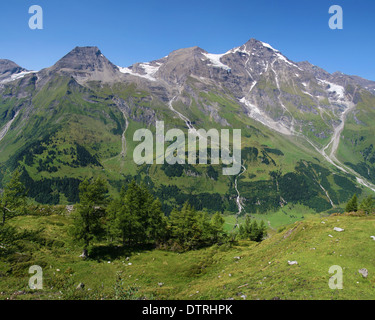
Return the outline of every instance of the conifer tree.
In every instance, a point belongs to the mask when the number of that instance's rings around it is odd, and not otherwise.
[[[371,195],[370,195],[364,199],[361,203],[359,207],[360,210],[364,211],[365,214],[371,214],[373,212],[374,208],[374,201]]]
[[[157,243],[165,242],[167,239],[167,227],[168,221],[162,210],[162,206],[160,201],[156,198],[149,207],[148,213],[148,229],[147,234],[149,239]]]
[[[188,249],[196,248],[201,238],[202,232],[198,216],[195,210],[186,202],[182,207],[181,211],[175,210],[171,211],[170,219],[172,238],[182,247]]]
[[[141,231],[141,216],[142,218],[141,209],[141,200],[140,189],[137,185],[134,179],[128,186],[127,190],[124,195],[121,203],[122,205],[119,209],[116,218],[116,224],[121,236],[124,246],[127,242],[129,246],[132,242],[139,240],[139,235]]]
[[[128,185],[127,190],[122,189],[120,199],[113,201],[109,207],[108,214],[108,225],[107,232],[110,237],[116,236],[121,238],[124,245],[131,245],[136,243],[157,242],[165,241],[167,225],[167,220],[162,210],[162,206],[159,200],[153,197],[144,185],[138,186],[134,180]]]
[[[71,232],[76,241],[83,243],[83,249],[82,258],[87,258],[88,248],[92,240],[101,236],[103,232],[103,223],[105,212],[105,207],[108,202],[108,190],[105,181],[99,178],[91,183],[86,179],[79,185],[79,195],[80,201],[73,215],[74,223]]]
[[[7,218],[10,218],[18,214],[23,213],[26,207],[27,193],[25,187],[20,179],[21,175],[20,170],[16,169],[13,173],[10,181],[5,187],[1,196],[0,203],[1,210],[2,214],[2,224],[4,225]]]
[[[212,216],[211,221],[212,230],[213,240],[215,243],[219,241],[219,239],[223,237],[224,233],[223,227],[225,222],[224,218],[222,216],[219,212],[217,212]]]
[[[250,216],[246,216],[245,223],[240,225],[239,232],[239,237],[243,239],[247,239],[253,241],[259,242],[263,240],[263,239],[266,234],[266,226],[263,220],[262,220],[259,225],[256,220],[252,221]]]
[[[347,212],[357,212],[358,208],[358,201],[357,196],[355,193],[352,198],[349,201],[346,206],[345,212],[346,211]]]

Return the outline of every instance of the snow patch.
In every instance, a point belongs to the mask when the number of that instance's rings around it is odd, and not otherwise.
[[[231,68],[224,64],[220,61],[221,57],[222,57],[226,54],[217,54],[203,53],[203,54],[206,58],[210,60],[212,66],[224,69],[225,70],[230,70]]]
[[[162,64],[160,63],[154,63],[157,65],[153,65],[149,63],[142,63],[138,65],[144,70],[145,74],[142,74],[134,72],[132,69],[128,68],[120,67],[118,65],[118,68],[120,72],[125,74],[129,74],[147,79],[151,81],[156,81],[156,79],[154,76],[159,69]]]
[[[306,91],[304,91],[302,90],[303,93],[308,95],[312,97],[313,97],[313,95]]]
[[[144,63],[140,65],[145,71],[148,76],[153,77],[155,74],[159,69],[161,65],[161,63],[156,63],[156,66],[154,66],[149,63]]]
[[[272,50],[276,52],[279,52],[279,50],[274,49],[270,44],[263,42],[261,42],[263,46]]]
[[[344,87],[341,86],[327,81],[325,80],[318,79],[318,80],[326,85],[327,85],[331,86],[326,90],[333,93],[335,93],[338,95],[339,99],[344,100],[345,98],[345,91]]]
[[[0,83],[5,83],[14,81],[20,79],[24,77],[28,74],[32,73],[36,73],[39,71],[23,71],[16,74],[11,75],[10,77],[3,80]]]
[[[238,52],[248,54],[248,52],[246,51],[241,50],[241,48],[242,46],[238,47],[237,47],[230,50],[225,53],[224,55],[228,54],[232,54]]]
[[[129,68],[120,67],[118,66],[120,72],[125,74],[129,74],[135,76],[141,77],[152,81],[153,81],[157,80],[153,78],[148,75],[139,74],[134,72]]]
[[[280,53],[276,53],[277,56],[279,60],[280,60],[300,70],[300,71],[304,71],[302,69],[293,63],[291,62],[287,59],[281,54]]]

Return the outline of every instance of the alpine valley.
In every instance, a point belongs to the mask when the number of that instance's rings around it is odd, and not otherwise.
[[[266,43],[252,39],[243,45],[221,54],[212,54],[198,47],[177,50],[158,60],[122,68],[110,62],[97,47],[76,47],[52,66],[36,72],[27,70],[9,60],[0,60],[0,150],[1,180],[4,185],[17,167],[22,169],[22,179],[34,201],[43,204],[73,204],[78,202],[78,185],[86,177],[102,177],[109,181],[110,194],[116,194],[133,179],[146,184],[155,196],[161,200],[166,213],[188,201],[198,210],[213,212],[261,214],[274,213],[291,217],[294,207],[305,213],[340,212],[354,193],[363,198],[375,191],[375,82],[337,72],[332,74],[308,62],[294,62]],[[185,132],[189,129],[242,129],[242,171],[236,176],[222,175],[222,164],[137,165],[133,160],[133,152],[138,142],[133,142],[133,134],[137,129],[146,128],[154,132],[156,121],[164,121],[166,131],[177,127]]]

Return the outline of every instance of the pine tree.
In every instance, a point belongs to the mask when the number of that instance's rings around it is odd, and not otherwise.
[[[83,250],[82,257],[86,258],[87,256],[88,248],[92,240],[101,236],[104,230],[103,226],[104,226],[103,222],[105,213],[105,207],[108,202],[108,190],[106,184],[102,179],[99,178],[91,183],[86,179],[79,185],[79,195],[80,201],[73,215],[74,223],[71,232],[75,240],[83,243]]]
[[[1,196],[0,203],[1,210],[2,214],[2,224],[5,225],[6,218],[10,218],[16,215],[24,212],[26,207],[27,193],[25,187],[20,179],[21,175],[20,171],[17,168],[13,173],[10,181],[5,187]]]
[[[159,200],[154,198],[144,185],[138,186],[134,180],[128,186],[126,190],[123,187],[119,199],[115,200],[109,206],[107,219],[107,235],[111,238],[118,237],[122,239],[123,245],[131,245],[137,243],[143,243],[152,242],[159,243],[166,240],[167,220],[162,210],[162,206]]]
[[[170,216],[170,222],[172,234],[172,238],[182,247],[186,249],[190,249],[198,247],[201,240],[203,231],[201,227],[201,222],[197,213],[194,208],[193,208],[186,202],[182,207],[181,211],[173,210]]]
[[[139,206],[138,210],[140,222],[140,231],[138,235],[138,242],[142,243],[154,240],[154,236],[156,235],[156,230],[153,229],[157,227],[158,221],[160,217],[161,209],[161,203],[160,205],[160,209],[156,202],[154,205],[154,197],[150,193],[145,185],[141,184],[138,188],[138,194],[139,200],[138,204]]]
[[[251,220],[250,216],[246,216],[245,223],[241,225],[240,224],[239,233],[239,237],[243,239],[247,239],[252,241],[261,242],[266,234],[266,230],[267,230],[266,226],[263,220],[262,220],[259,225],[256,220]]]
[[[148,231],[147,229],[148,238],[156,243],[166,242],[167,238],[167,227],[168,221],[162,210],[162,206],[160,201],[158,199],[154,200],[149,208],[148,215]]]
[[[247,215],[245,219],[245,220],[244,224],[240,224],[239,229],[239,237],[243,239],[249,238],[250,235],[252,231],[252,224],[250,216]]]
[[[367,197],[360,203],[359,209],[363,211],[367,215],[372,213],[374,209],[374,202],[372,197],[371,195]]]
[[[261,242],[266,234],[267,227],[266,226],[264,220],[261,220],[260,224],[258,226],[257,233],[256,231],[255,241],[257,242]]]
[[[345,211],[348,212],[357,212],[358,210],[358,201],[357,196],[355,193],[352,198],[349,201],[346,206],[346,207]]]
[[[225,234],[223,230],[224,220],[222,216],[217,212],[211,219],[206,211],[197,211],[186,202],[180,211],[173,209],[169,217],[171,233],[171,239],[182,248],[186,250],[194,249],[214,244],[224,237]]]
[[[128,186],[127,191],[126,191],[122,200],[122,205],[119,209],[118,213],[116,217],[116,224],[120,232],[123,244],[124,246],[127,242],[130,246],[132,242],[136,241],[140,238],[141,228],[142,227],[141,220],[142,215],[141,212],[141,200],[140,189],[137,185],[134,179]]]
[[[200,231],[200,236],[197,240],[197,246],[201,247],[210,245],[214,243],[214,229],[208,214],[206,211],[200,211],[198,212],[197,213],[198,224]]]
[[[217,212],[212,216],[211,221],[211,222],[213,238],[214,243],[218,242],[220,238],[222,238],[224,234],[223,226],[224,226],[225,221],[221,214],[218,212]]]
[[[118,236],[120,233],[120,231],[116,222],[119,209],[123,206],[123,202],[120,200],[124,198],[120,198],[118,199],[114,199],[109,203],[106,214],[105,226],[105,230],[107,238],[110,242],[114,241]]]

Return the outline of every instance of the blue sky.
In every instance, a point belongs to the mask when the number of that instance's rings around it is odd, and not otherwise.
[[[269,43],[293,61],[307,60],[331,72],[340,71],[375,80],[375,0],[235,0],[231,1],[191,0],[187,1],[177,0],[109,0],[105,1],[93,0],[66,0],[62,1],[50,0],[13,0],[2,2],[0,6],[0,58],[6,58],[14,61],[27,69],[36,70],[50,66],[76,46],[96,45],[114,63],[121,66],[128,66],[136,62],[144,62],[160,58],[177,49],[197,45],[212,53],[222,53],[253,38]],[[341,5],[344,13],[344,30],[331,30],[328,26],[329,15],[328,8],[335,4]],[[31,5],[40,5],[44,12],[44,30],[32,30],[27,26],[30,15],[27,11]]]

